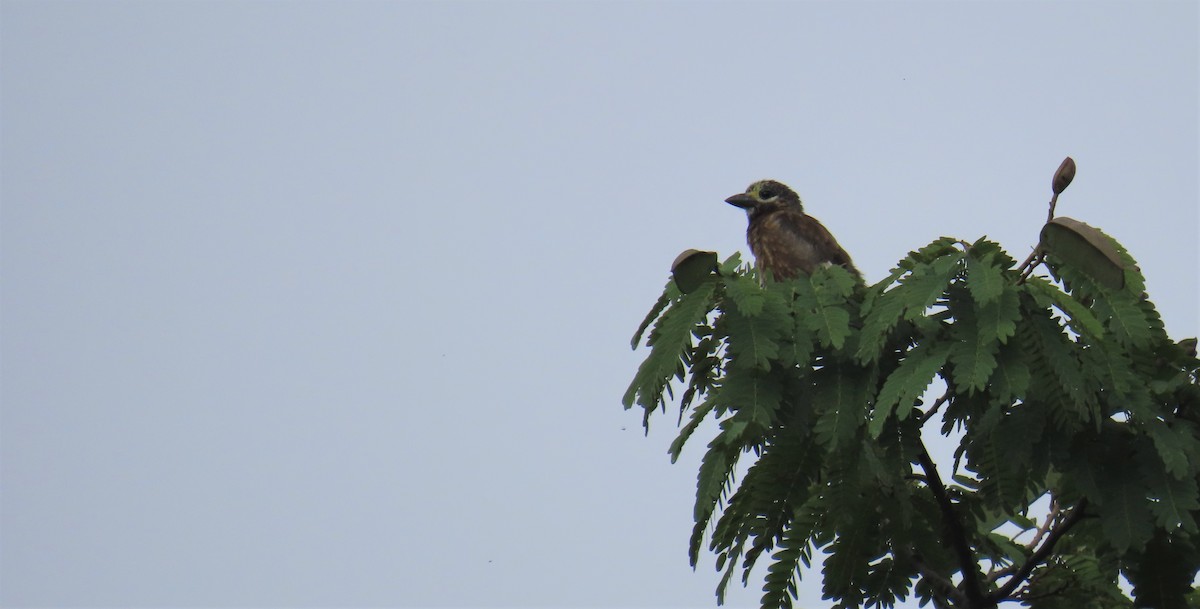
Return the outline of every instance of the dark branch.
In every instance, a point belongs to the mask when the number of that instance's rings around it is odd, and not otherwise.
[[[963,603],[965,599],[962,593],[950,579],[931,569],[925,563],[922,557],[910,546],[900,546],[895,548],[896,555],[899,559],[909,562],[915,567],[919,574],[934,590],[943,594],[950,600],[957,604]]]
[[[1025,564],[1002,586],[989,596],[988,600],[994,603],[1005,600],[1027,579],[1034,569],[1047,558],[1060,538],[1083,519],[1085,510],[1087,506],[1087,498],[1080,500],[1074,509],[1056,526],[1050,532],[1041,547],[1036,550]]]
[[[951,600],[956,604],[961,604],[965,600],[962,592],[957,589],[951,580],[928,568],[920,557],[916,555],[911,555],[910,559],[920,575],[924,579],[935,589],[946,595],[947,598]]]
[[[974,555],[969,545],[964,527],[955,511],[950,497],[922,441],[918,455],[918,461],[925,474],[927,483],[941,510],[949,543],[956,553],[963,578],[962,584],[967,607],[983,607],[986,600],[982,592],[979,573]]]
[[[921,417],[919,422],[919,426],[923,426],[927,421],[935,415],[942,405],[943,405],[950,399],[952,390],[948,387],[946,391],[942,396],[937,399],[928,412],[924,413]]]
[[[1014,565],[1008,566],[989,573],[986,579],[988,582],[993,583],[1001,578],[1013,575],[1018,571],[1018,567]]]

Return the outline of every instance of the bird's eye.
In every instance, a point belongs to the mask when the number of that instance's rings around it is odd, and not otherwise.
[[[777,195],[773,188],[769,187],[764,187],[759,190],[759,195],[760,199],[765,200],[773,198]]]

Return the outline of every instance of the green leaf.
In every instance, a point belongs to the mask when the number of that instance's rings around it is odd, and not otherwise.
[[[742,263],[739,252],[736,252],[723,262],[722,262],[717,273],[723,277],[730,277],[739,274],[739,269],[742,265]]]
[[[728,436],[739,436],[744,425],[735,424],[727,427],[709,444],[709,449],[703,457],[697,477],[697,492],[694,510],[694,519],[698,527],[706,526],[731,479],[732,471],[736,464],[741,451],[740,442]]]
[[[802,318],[805,328],[813,332],[822,346],[841,349],[850,333],[850,314],[846,309],[835,306],[825,306],[811,311],[808,315]]]
[[[1088,308],[1041,277],[1030,276],[1024,285],[1041,305],[1052,304],[1066,316],[1073,330],[1080,334],[1096,340],[1103,338],[1104,332],[1102,324]]]
[[[982,390],[987,384],[993,372],[997,366],[996,354],[999,346],[997,342],[985,343],[978,341],[964,342],[955,343],[950,351],[949,358],[953,365],[952,376],[957,386],[961,389],[971,392]]]
[[[997,297],[985,304],[979,306],[977,310],[978,326],[978,336],[980,340],[989,340],[994,339],[1003,344],[1016,333],[1017,323],[1021,318],[1019,296],[1017,290],[1007,287]]]
[[[798,298],[795,304],[797,316],[803,320],[805,328],[812,331],[823,346],[841,349],[850,333],[850,313],[846,308],[846,299],[852,292],[857,280],[846,269],[836,266],[822,269],[818,272],[797,282],[800,293],[807,293],[810,287],[813,298]]]
[[[1000,550],[1002,557],[1009,562],[1023,561],[1028,559],[1029,552],[1027,548],[1014,542],[1007,536],[992,532],[989,532],[984,535],[990,543]]]
[[[686,387],[679,400],[679,420],[682,421],[682,416],[690,407],[696,397],[706,394],[715,387],[721,374],[722,358],[717,351],[725,347],[724,341],[714,335],[712,329],[704,326],[698,326],[692,334],[699,339],[693,347],[686,352],[686,363],[690,366]]]
[[[1059,325],[1043,311],[1026,313],[1022,326],[1028,333],[1021,342],[1022,347],[1033,352],[1037,365],[1031,370],[1040,373],[1050,372],[1055,386],[1042,385],[1038,388],[1049,393],[1037,397],[1049,403],[1064,403],[1072,407],[1072,413],[1059,413],[1063,415],[1073,415],[1087,421],[1085,406],[1089,406],[1091,394],[1096,383],[1088,382],[1076,353]]]
[[[767,293],[757,282],[750,279],[744,275],[737,275],[726,279],[726,293],[739,312],[746,316],[758,316],[762,311],[764,306]]]
[[[1099,562],[1093,550],[1087,548],[1068,550],[1065,544],[1059,544],[1043,566],[1034,571],[1022,595],[1029,600],[1030,609],[1130,609],[1134,606],[1118,587],[1116,580],[1116,569],[1112,564],[1111,553],[1106,550],[1104,563]],[[1161,607],[1157,605],[1138,605],[1146,607]]]
[[[1113,458],[1104,463],[1103,475],[1097,479],[1102,501],[1099,507],[1100,524],[1107,540],[1119,554],[1131,549],[1140,549],[1153,533],[1152,519],[1147,499],[1147,489],[1129,461]]]
[[[863,425],[868,405],[866,376],[862,369],[848,364],[831,364],[814,374],[815,390],[814,398],[819,413],[815,428],[817,440],[830,451],[846,446],[855,438],[858,429]]]
[[[783,366],[798,366],[803,369],[811,368],[810,360],[812,356],[814,338],[813,333],[809,328],[804,315],[793,314],[791,318],[792,322],[792,329],[791,334],[781,347],[780,362]]]
[[[941,237],[918,250],[910,252],[906,258],[900,261],[899,267],[910,270],[919,264],[927,264],[944,256],[958,254],[959,240],[952,237]]]
[[[1195,444],[1196,440],[1187,433],[1187,427],[1182,427],[1173,429],[1157,418],[1147,418],[1139,422],[1151,439],[1156,450],[1163,463],[1168,474],[1176,478],[1183,478],[1189,475],[1195,475],[1195,469],[1190,465],[1188,457],[1187,444]]]
[[[832,265],[821,268],[809,277],[815,289],[822,297],[822,302],[830,304],[844,302],[846,298],[850,297],[859,283],[859,278],[854,275],[846,268],[838,265]]]
[[[991,257],[991,264],[996,267],[1002,270],[1009,270],[1016,266],[1016,261],[1003,250],[997,242],[989,241],[986,237],[982,237],[969,247],[968,252],[970,256],[981,260],[986,257]]]
[[[1003,272],[1001,268],[993,264],[994,254],[989,253],[980,258],[969,256],[966,261],[967,279],[967,285],[974,300],[981,305],[987,304],[996,298],[1004,291],[1005,283],[1003,277]]]
[[[997,365],[996,355],[999,351],[1000,344],[995,334],[982,331],[974,311],[968,307],[962,307],[956,314],[957,319],[954,325],[953,334],[957,340],[951,347],[949,353],[949,360],[953,365],[951,370],[953,380],[960,390],[965,390],[968,394],[984,389]]]
[[[820,509],[821,504],[819,496],[813,496],[794,509],[790,522],[778,545],[779,549],[772,557],[773,563],[769,568],[763,589],[764,594],[761,600],[761,607],[791,607],[797,592],[797,583],[800,578],[800,564],[809,565],[809,544],[817,524],[817,513]]]
[[[707,317],[714,305],[713,296],[716,283],[708,283],[690,294],[684,295],[669,308],[659,319],[650,335],[651,353],[639,368],[622,401],[627,410],[636,402],[648,411],[658,407],[669,380],[682,368],[684,351],[691,343],[693,328]]]
[[[1015,400],[1025,395],[1031,377],[1026,355],[1015,342],[1001,347],[998,356],[998,365],[991,377],[991,385],[990,390],[993,404],[1003,406],[1010,404]]]
[[[1040,482],[1031,475],[1032,471],[1044,470],[1045,466],[1037,467],[1034,461],[1033,445],[1041,439],[1045,426],[1045,409],[1022,404],[1005,413],[999,408],[992,408],[968,433],[966,452],[971,469],[980,476],[979,493],[986,505],[1004,513],[1019,510],[1027,504]]]
[[[1124,573],[1133,585],[1134,606],[1158,609],[1188,609],[1194,606],[1188,602],[1189,593],[1195,594],[1192,586],[1197,568],[1200,564],[1193,542],[1185,538],[1158,533],[1147,545],[1144,551],[1133,557]]]
[[[912,349],[896,370],[889,375],[879,393],[869,428],[870,434],[874,439],[879,437],[887,420],[894,409],[898,418],[903,421],[913,409],[915,400],[925,392],[937,371],[944,365],[949,355],[949,346],[944,343],[930,343],[926,342]]]
[[[1149,492],[1151,499],[1150,508],[1155,517],[1156,526],[1163,530],[1171,532],[1181,528],[1188,533],[1194,534],[1198,531],[1193,515],[1200,507],[1200,491],[1195,478],[1177,478],[1161,475],[1157,469],[1149,479],[1151,486]]]
[[[917,575],[916,567],[910,561],[898,560],[889,557],[872,564],[868,574],[865,587],[867,591],[866,599],[868,607],[893,607],[895,603],[904,601],[908,595],[913,580]]]
[[[729,334],[728,342],[731,365],[741,367],[757,368],[763,370],[769,369],[772,360],[778,358],[780,349],[780,341],[792,322],[787,315],[769,315],[747,316],[735,311],[728,311],[723,318],[724,327]]]
[[[1102,502],[1104,497],[1102,490],[1107,458],[1103,451],[1110,443],[1094,437],[1086,437],[1082,435],[1076,435],[1070,447],[1071,458],[1055,465],[1065,472],[1062,480],[1064,489],[1072,496],[1082,496],[1092,498],[1096,504]]]
[[[1124,293],[1115,293],[1106,298],[1097,298],[1095,308],[1100,315],[1107,318],[1107,327],[1119,342],[1133,348],[1144,348],[1150,344],[1152,331],[1147,319],[1137,302],[1131,295]]]
[[[808,539],[793,539],[790,534],[784,538],[781,549],[772,556],[772,563],[768,570],[763,588],[764,594],[761,600],[761,607],[769,607],[790,608],[797,592],[796,581],[799,577],[800,562]]]
[[[668,451],[670,455],[672,463],[675,463],[680,455],[684,445],[707,416],[714,410],[716,403],[710,395],[710,398],[701,403],[691,414],[688,423],[683,426],[676,438],[672,442]]]
[[[631,343],[631,348],[636,350],[646,329],[653,323],[667,306],[681,295],[672,282],[668,282],[664,290],[641,323],[632,338]]]
[[[873,361],[879,357],[889,333],[899,322],[905,310],[904,302],[896,290],[892,290],[877,298],[874,305],[864,317],[860,343],[856,355],[859,361],[864,363]]]
[[[843,606],[850,600],[853,606],[857,605],[862,596],[858,584],[866,579],[869,557],[869,544],[872,531],[865,527],[841,531],[829,550],[823,569],[823,589],[825,598],[841,598]]]
[[[737,438],[738,444],[743,445],[755,441],[773,423],[775,412],[779,409],[782,393],[782,388],[777,377],[772,375],[765,375],[757,371],[739,370],[730,370],[713,399],[717,402],[718,412],[733,411],[737,421],[752,425],[747,431],[747,438]]]
[[[913,319],[922,315],[944,292],[952,276],[959,270],[958,266],[965,255],[962,251],[956,251],[937,259],[932,264],[916,267],[911,275],[901,281],[901,287],[897,288],[905,307],[905,319]]]

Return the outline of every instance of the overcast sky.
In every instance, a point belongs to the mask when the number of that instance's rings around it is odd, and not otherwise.
[[[628,339],[662,288],[671,259],[685,247],[744,252],[745,215],[722,200],[766,176],[791,184],[874,282],[907,252],[945,234],[969,240],[988,235],[1021,260],[1036,241],[1055,169],[1066,154],[1078,161],[1078,175],[1057,210],[1110,232],[1138,259],[1173,338],[1198,335],[1200,4],[1154,3],[206,2],[1,1],[0,6],[0,338],[0,604],[6,607],[507,606],[714,606],[712,556],[693,573],[686,556],[701,439],[673,466],[666,457],[676,413],[655,420],[648,438],[618,400],[646,351],[630,352]],[[762,574],[730,593],[731,606],[753,606]],[[816,571],[801,586],[801,607],[823,608]]]

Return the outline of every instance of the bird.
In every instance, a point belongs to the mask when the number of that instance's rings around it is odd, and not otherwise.
[[[762,279],[769,273],[777,280],[793,279],[800,275],[811,275],[817,268],[828,265],[841,265],[861,281],[862,275],[852,262],[850,256],[838,243],[832,234],[816,219],[806,214],[800,197],[789,187],[775,180],[761,180],[751,184],[744,192],[729,197],[724,201],[746,211],[748,220],[747,241]]]

